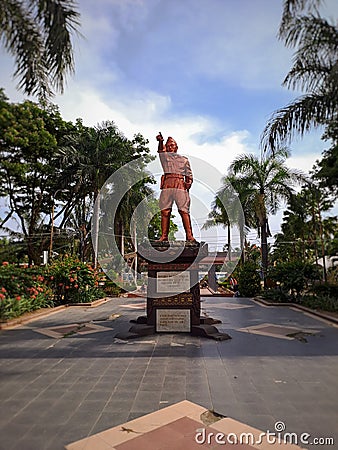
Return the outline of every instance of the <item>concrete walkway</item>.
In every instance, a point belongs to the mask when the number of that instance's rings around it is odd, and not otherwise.
[[[96,308],[73,307],[0,333],[1,379],[0,449],[38,450],[43,449],[60,450],[71,443],[182,401],[187,400],[258,429],[275,431],[275,422],[283,422],[287,432],[308,433],[312,438],[334,438],[335,445],[309,445],[310,449],[338,448],[338,330],[336,326],[303,312],[284,307],[266,307],[248,299],[207,297],[202,304],[202,313],[223,321],[218,330],[231,334],[232,340],[219,342],[183,334],[160,334],[128,342],[114,339],[115,334],[129,329],[129,320],[144,314],[144,299],[116,298]]]

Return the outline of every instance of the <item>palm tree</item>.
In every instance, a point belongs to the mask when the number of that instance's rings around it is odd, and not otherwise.
[[[53,90],[63,93],[66,75],[74,71],[73,47],[71,39],[73,34],[78,32],[80,14],[76,10],[75,2],[68,0],[1,0],[0,5],[0,37],[5,49],[14,57],[16,69],[14,75],[19,79],[18,88],[28,95],[38,95],[41,99],[45,99],[53,95]]]
[[[205,229],[209,229],[216,226],[221,225],[227,227],[227,248],[229,261],[231,261],[231,224],[225,207],[223,203],[220,198],[220,192],[218,192],[211,206],[212,208],[211,212],[208,214],[208,218],[204,224],[202,228]]]
[[[229,171],[229,175],[235,180],[237,185],[242,185],[243,189],[243,199],[253,210],[261,240],[262,267],[264,280],[268,265],[268,247],[267,238],[271,235],[268,223],[268,216],[277,212],[281,201],[290,198],[293,192],[293,185],[298,182],[304,179],[302,175],[298,171],[289,169],[285,164],[285,159],[289,156],[289,152],[285,149],[277,149],[274,155],[267,155],[261,159],[251,154],[244,154],[237,157],[230,166]]]
[[[73,202],[69,203],[68,214],[75,204],[86,204],[85,200],[90,198],[94,207],[93,220],[94,265],[97,264],[98,234],[100,203],[101,199],[100,192],[107,179],[116,171],[127,163],[135,160],[134,167],[141,171],[143,166],[151,160],[147,146],[147,141],[140,135],[135,135],[134,140],[129,140],[121,133],[113,122],[107,121],[94,128],[88,128],[79,123],[78,128],[67,140],[64,147],[60,151],[60,162],[65,169],[62,173],[64,180],[59,181],[62,186],[68,179],[68,197],[73,197]],[[150,194],[150,190],[145,185],[150,179],[144,176],[144,182],[128,191],[123,198],[122,203],[117,203],[116,215],[112,220],[116,234],[124,235],[123,227],[127,222],[128,213],[131,216],[141,197]],[[133,186],[135,180],[131,179],[133,172],[127,169],[123,171],[124,180],[120,184],[124,186],[128,185]],[[112,193],[104,195],[105,201],[114,200],[114,195],[118,198],[121,186],[115,185]]]
[[[312,128],[325,125],[337,117],[338,109],[338,30],[336,26],[319,16],[317,8],[321,2],[320,0],[284,0],[284,9],[279,31],[279,39],[284,40],[286,46],[295,49],[293,65],[282,84],[291,89],[299,89],[306,92],[286,106],[273,113],[262,134],[262,145],[264,150],[270,150],[274,152],[281,144],[291,141],[295,134],[302,136]]]
[[[231,226],[238,226],[240,237],[241,258],[244,262],[244,256],[245,238],[250,227],[254,226],[252,211],[246,202],[245,192],[243,183],[238,183],[238,180],[234,177],[229,175],[223,178],[223,186],[219,189],[211,206],[212,209],[208,216],[208,219],[203,226],[204,229],[208,229],[215,226],[222,225],[227,228],[227,243],[229,260],[231,260]]]

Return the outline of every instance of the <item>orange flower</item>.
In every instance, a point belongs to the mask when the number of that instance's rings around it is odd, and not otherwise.
[[[5,295],[0,293],[0,300],[3,300],[5,297]]]
[[[16,296],[16,300],[19,301],[21,300],[21,296]]]
[[[8,266],[9,264],[9,262],[5,261],[1,264],[4,266]]]
[[[7,292],[5,288],[3,286],[1,289],[1,292]]]

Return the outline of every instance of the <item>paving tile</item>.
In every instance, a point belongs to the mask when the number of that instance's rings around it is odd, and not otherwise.
[[[220,342],[184,335],[159,335],[143,338],[133,344],[114,344],[110,332],[101,332],[57,341],[31,330],[38,328],[62,326],[111,315],[118,307],[118,302],[113,301],[94,309],[69,309],[31,323],[26,326],[2,332],[0,336],[1,378],[0,391],[1,405],[7,419],[1,418],[1,445],[9,445],[14,435],[16,448],[26,449],[21,440],[26,434],[28,448],[58,450],[66,444],[103,430],[111,424],[118,424],[187,399],[219,413],[258,426],[273,426],[276,420],[283,420],[288,428],[320,435],[323,431],[336,434],[337,413],[335,396],[331,394],[338,391],[337,371],[338,351],[336,346],[338,329],[296,311],[285,308],[264,308],[248,300],[238,299],[251,307],[238,310],[224,308],[216,310],[224,324],[218,329],[231,330],[232,340]],[[293,327],[318,331],[317,336],[310,336],[307,343],[236,331],[241,328],[256,327],[264,324],[274,324],[281,327],[264,331],[274,332]],[[97,322],[98,325],[118,328],[122,331],[129,326],[129,317],[137,317],[138,311],[128,310],[128,319],[114,322]],[[46,422],[42,429],[46,444],[42,444],[32,430],[38,431],[41,421]],[[16,436],[13,431],[15,426],[23,427],[23,435]],[[207,306],[209,298],[202,304]],[[157,344],[146,344],[152,340]]]

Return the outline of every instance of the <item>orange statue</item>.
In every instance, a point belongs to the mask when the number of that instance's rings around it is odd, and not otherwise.
[[[193,181],[193,175],[190,166],[189,161],[186,157],[177,154],[178,147],[176,142],[172,137],[168,137],[165,146],[163,137],[160,132],[156,137],[158,144],[158,151],[162,167],[164,173],[161,178],[161,192],[159,201],[159,205],[161,210],[161,223],[162,235],[159,241],[168,241],[168,237],[170,221],[170,216],[174,200],[181,216],[186,235],[186,240],[190,242],[197,242],[193,236],[190,215],[190,201],[189,190]]]

